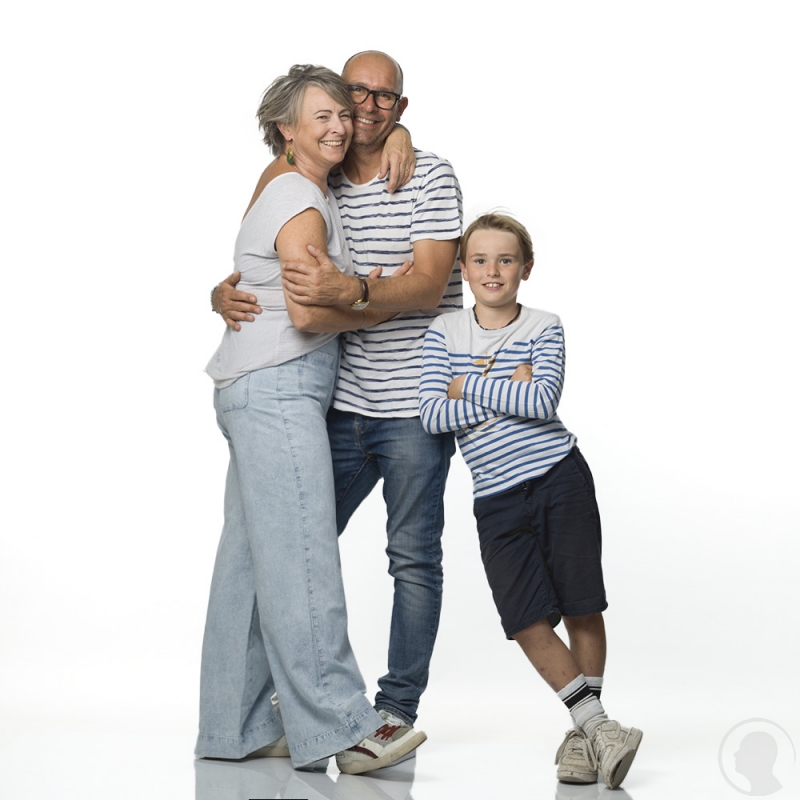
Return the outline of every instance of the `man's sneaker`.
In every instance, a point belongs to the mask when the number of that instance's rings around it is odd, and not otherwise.
[[[579,728],[572,728],[567,733],[556,754],[555,762],[558,766],[557,773],[558,780],[565,783],[584,784],[596,783],[598,775],[598,767],[594,752],[590,743],[583,731]]]
[[[616,788],[621,784],[629,769],[642,739],[642,731],[635,728],[622,727],[617,721],[609,720],[598,725],[593,734],[592,743],[597,761],[599,774],[609,788]]]
[[[412,727],[398,716],[392,712],[386,709],[379,709],[378,713],[385,722],[392,726],[396,726],[402,729],[409,729]],[[416,748],[405,755],[396,760],[392,765],[397,765],[416,757]]]
[[[373,734],[360,741],[359,743],[336,755],[337,766],[344,774],[359,774],[363,772],[379,769],[395,763],[414,750],[428,738],[424,732],[415,730],[407,725],[392,725],[387,722]]]

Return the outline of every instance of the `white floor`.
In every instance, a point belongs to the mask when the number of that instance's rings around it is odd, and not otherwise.
[[[0,753],[0,796],[20,800],[50,796],[88,800],[139,800],[143,798],[186,800],[248,800],[252,798],[286,798],[374,800],[439,800],[519,796],[594,799],[603,796],[596,788],[557,787],[547,753],[541,748],[461,745],[428,742],[417,759],[369,776],[344,776],[331,763],[327,774],[310,774],[292,770],[288,759],[263,759],[240,763],[191,760],[189,740],[178,737],[88,733],[27,736],[9,743]],[[617,791],[617,797],[665,797],[663,775],[659,782],[660,792],[653,781],[654,771],[642,764],[639,776],[632,770],[628,795]]]
[[[54,730],[30,729],[17,736],[6,730],[0,746],[0,796],[5,800],[31,800],[49,796],[69,800],[246,800],[273,798],[348,800],[465,800],[491,798],[547,798],[585,800],[614,797],[618,800],[710,800],[736,797],[750,787],[729,768],[729,777],[742,788],[727,783],[718,765],[718,753],[724,734],[713,724],[692,730],[680,742],[671,721],[666,717],[649,719],[641,750],[622,788],[613,792],[599,786],[569,786],[556,783],[552,759],[562,730],[544,731],[552,726],[548,717],[538,726],[523,719],[509,724],[507,737],[490,730],[486,742],[474,731],[457,730],[432,720],[433,728],[415,760],[366,776],[341,776],[332,762],[326,775],[292,771],[288,759],[264,759],[247,762],[196,761],[192,760],[193,732],[189,729],[167,733],[126,733],[83,723],[77,731],[63,725]],[[780,775],[785,787],[775,797],[797,797],[797,765],[789,764]]]

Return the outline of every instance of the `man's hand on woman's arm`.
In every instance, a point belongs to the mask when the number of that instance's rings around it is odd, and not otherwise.
[[[458,241],[419,240],[413,244],[413,261],[408,261],[394,271],[388,280],[374,280],[379,277],[379,267],[370,274],[369,291],[370,307],[396,313],[411,310],[437,307],[446,288],[457,252]],[[316,259],[317,265],[292,261],[282,262],[283,285],[288,297],[294,302],[305,305],[348,306],[359,300],[362,294],[360,282],[356,277],[342,275],[327,258],[310,245],[308,250]]]
[[[344,275],[331,261],[325,252],[309,244],[308,251],[316,259],[316,264],[312,265],[306,261],[289,261],[281,264],[284,289],[288,298],[293,302],[303,305],[334,306],[348,306],[358,301],[362,294],[361,283],[357,277]],[[413,272],[413,262],[408,261],[395,270],[388,279],[403,277]],[[377,279],[382,272],[382,267],[378,267],[369,274],[370,279]],[[392,310],[392,315],[396,315],[397,310]]]
[[[413,176],[416,165],[416,159],[410,135],[407,129],[397,123],[384,143],[384,147],[381,160],[380,171],[378,177],[382,179],[388,174],[387,192],[392,193],[402,186],[408,183]]]
[[[214,289],[211,300],[214,310],[221,315],[228,326],[237,331],[241,329],[239,322],[245,321],[251,322],[256,318],[252,315],[261,313],[261,307],[255,304],[257,298],[251,294],[236,290],[236,286],[240,279],[241,275],[238,271],[231,274]]]

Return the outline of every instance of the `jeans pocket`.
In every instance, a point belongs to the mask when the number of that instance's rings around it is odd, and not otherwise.
[[[338,349],[336,349],[334,355],[334,349],[332,345],[328,344],[321,347],[302,356],[301,359],[308,364],[322,367],[326,367],[331,370],[337,370],[339,365]]]
[[[249,391],[250,373],[239,378],[232,384],[222,389],[216,389],[215,405],[218,412],[222,413],[235,410],[240,410],[247,407],[249,399]]]

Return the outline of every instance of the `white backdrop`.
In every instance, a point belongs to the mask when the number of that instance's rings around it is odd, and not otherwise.
[[[520,299],[562,315],[567,335],[568,375],[561,411],[595,472],[604,524],[610,651],[606,696],[621,718],[680,718],[701,708],[722,734],[740,719],[762,715],[783,724],[798,742],[797,703],[785,694],[800,655],[796,634],[798,544],[796,338],[800,156],[798,13],[791,2],[549,3],[495,2],[467,12],[412,0],[402,4],[209,2],[45,2],[5,11],[2,38],[2,194],[4,293],[3,557],[0,566],[0,713],[14,723],[0,728],[0,741],[41,726],[186,732],[188,753],[194,728],[200,647],[209,579],[221,523],[226,448],[215,426],[205,365],[223,330],[208,306],[208,289],[229,272],[237,225],[268,156],[253,118],[263,88],[294,63],[315,62],[339,69],[348,55],[366,48],[386,49],[404,65],[409,106],[404,118],[417,144],[451,160],[463,186],[466,221],[497,205],[511,210],[532,229],[537,266]],[[448,486],[443,620],[425,710],[508,707],[532,714],[561,714],[513,644],[504,641],[480,566],[468,474],[457,455]],[[341,543],[353,643],[371,689],[384,668],[391,600],[379,492],[357,514]],[[500,730],[502,716],[486,715],[487,731]]]

